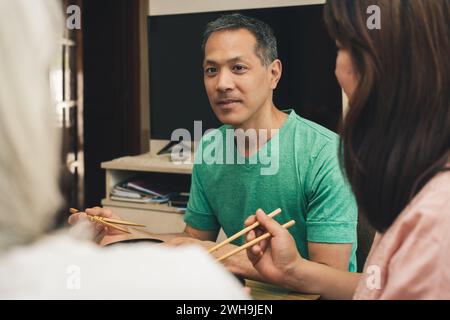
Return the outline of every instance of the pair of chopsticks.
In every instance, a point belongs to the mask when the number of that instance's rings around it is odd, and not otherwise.
[[[139,224],[132,222],[127,221],[108,218],[103,217],[90,214],[86,213],[91,221],[101,223],[108,227],[121,231],[126,233],[131,234],[127,229],[117,226],[116,224],[120,225],[133,226],[142,227],[146,227],[145,225]],[[74,208],[70,208],[70,213],[73,214],[78,212],[80,211]]]
[[[208,250],[209,254],[228,244],[241,236],[258,227],[261,224],[258,222],[256,222],[251,225],[247,227],[213,247]],[[265,239],[269,238],[272,235],[268,232],[258,237],[251,241],[233,250],[217,259],[217,261],[222,261],[233,255],[254,245]],[[282,225],[282,227],[286,229],[294,225],[296,221],[292,220]],[[272,218],[281,212],[282,210],[279,208],[267,215]]]

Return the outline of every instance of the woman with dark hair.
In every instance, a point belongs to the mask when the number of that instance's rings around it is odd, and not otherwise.
[[[248,241],[269,230],[273,237],[246,251],[256,269],[269,281],[298,291],[322,294],[323,298],[388,299],[450,299],[450,127],[450,58],[450,5],[448,0],[360,0],[328,0],[323,11],[329,34],[337,41],[336,77],[349,99],[349,110],[341,130],[341,162],[356,198],[359,210],[377,231],[363,274],[348,273],[306,260],[299,256],[290,234],[260,210],[255,216],[263,228],[248,234]],[[367,7],[377,5],[380,10],[381,28],[370,30],[367,26]],[[254,215],[245,222],[249,225],[255,221]]]

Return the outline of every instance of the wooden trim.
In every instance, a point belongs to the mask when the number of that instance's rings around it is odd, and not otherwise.
[[[148,0],[139,0],[139,56],[140,68],[139,66],[140,84],[140,153],[144,153],[149,151],[150,124],[149,111],[150,104],[149,99],[149,73],[148,38],[147,15],[149,4]]]
[[[70,46],[75,46],[77,45],[75,41],[74,40],[66,39],[68,38],[63,38],[61,42],[61,45]]]
[[[71,108],[77,106],[77,101],[73,100],[65,100],[67,101],[62,101],[56,102],[56,107],[59,108]]]

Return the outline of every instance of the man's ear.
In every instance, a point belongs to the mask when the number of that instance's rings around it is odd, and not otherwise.
[[[281,77],[282,73],[282,64],[280,60],[279,59],[275,59],[269,66],[270,75],[271,89],[276,89],[278,83]]]

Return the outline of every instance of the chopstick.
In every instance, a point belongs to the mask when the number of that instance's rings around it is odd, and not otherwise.
[[[145,225],[135,223],[123,220],[112,219],[94,215],[86,213],[92,221],[98,222],[103,224],[111,228],[130,234],[130,233],[132,233],[125,229],[115,225],[116,224],[132,226],[145,227]],[[74,208],[70,208],[70,210],[69,210],[71,214],[79,212],[80,211]]]
[[[235,254],[252,246],[256,244],[265,239],[269,238],[272,235],[268,232],[259,237],[235,249],[217,259],[217,261],[222,261]],[[282,227],[286,229],[294,225],[296,221],[292,220],[282,225]]]
[[[130,234],[132,233],[125,229],[108,222],[105,221],[96,216],[90,216],[91,221],[95,221],[103,224],[107,226],[108,227],[121,231],[126,233]]]
[[[260,225],[259,222],[256,222],[251,225],[247,227],[239,232],[228,238],[222,242],[216,245],[208,250],[208,253],[211,253],[217,250],[227,244],[233,241],[243,235],[254,229]],[[278,214],[283,210],[279,208],[268,214],[268,216],[272,218]]]

